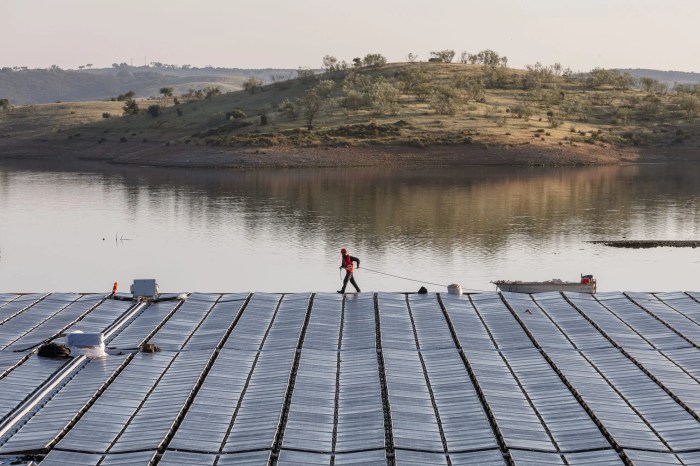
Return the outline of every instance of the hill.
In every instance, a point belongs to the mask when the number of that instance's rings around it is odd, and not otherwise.
[[[293,70],[258,70],[211,68],[175,68],[131,67],[124,65],[106,69],[74,70],[51,69],[15,70],[4,68],[0,73],[0,98],[5,98],[15,105],[46,103],[61,101],[83,101],[106,100],[129,91],[134,91],[138,97],[158,96],[161,87],[173,87],[176,94],[184,93],[190,88],[202,88],[208,86],[218,86],[224,93],[240,89],[243,81],[248,77],[253,76],[268,82],[275,76],[289,76]]]
[[[669,85],[672,86],[676,83],[683,84],[696,84],[700,83],[700,73],[692,72],[670,71],[665,71],[650,69],[620,69],[620,72],[625,73],[629,73],[636,78],[648,77]]]
[[[135,114],[122,116],[125,102],[102,102],[19,106],[0,113],[0,143],[5,157],[37,156],[59,154],[127,163],[197,166],[373,165],[387,163],[490,163],[569,164],[610,163],[633,160],[675,160],[698,157],[700,101],[698,94],[700,87],[687,87],[671,92],[654,81],[638,89],[629,75],[612,70],[599,70],[586,75],[560,75],[550,67],[535,66],[523,71],[500,66],[442,63],[396,63],[330,71],[322,74],[302,71],[297,78],[264,85],[252,79],[244,83],[247,89],[222,94],[202,92],[133,101]]]

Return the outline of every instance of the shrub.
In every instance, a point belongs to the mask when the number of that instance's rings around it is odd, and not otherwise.
[[[268,124],[268,117],[266,114],[262,114],[261,116],[260,114],[260,123],[259,121],[260,126],[264,126]]]
[[[147,109],[147,113],[153,117],[155,118],[161,115],[162,111],[160,105],[154,104],[155,105],[150,105]]]
[[[118,95],[116,98],[117,101],[127,101],[132,100],[135,95],[135,92],[131,90],[123,94]]]
[[[534,113],[531,107],[526,104],[522,103],[518,103],[511,108],[511,113],[516,115],[520,118],[525,118],[526,122]]]
[[[235,109],[233,110],[225,113],[225,116],[227,120],[238,119],[246,118],[246,116],[247,116],[243,110],[239,109]]]
[[[290,120],[296,119],[297,115],[296,107],[294,103],[287,98],[281,102],[278,106],[278,111],[282,113]]]
[[[456,96],[456,92],[452,87],[440,86],[435,88],[431,96],[430,103],[430,107],[435,110],[437,114],[454,115],[456,112],[457,107]]]
[[[102,117],[105,119],[107,119],[111,118],[111,113],[107,112],[103,112],[105,113],[102,113]]]
[[[258,90],[262,89],[263,83],[260,79],[251,76],[244,81],[243,85],[243,89],[252,94],[254,94]]]
[[[137,115],[139,112],[139,108],[138,104],[135,100],[131,99],[127,99],[123,107],[124,115]]]

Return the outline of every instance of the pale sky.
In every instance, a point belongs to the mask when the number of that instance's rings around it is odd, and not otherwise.
[[[700,72],[700,0],[687,0],[437,0],[118,0],[0,0],[0,66],[48,67],[54,64],[67,69],[90,63],[97,67],[109,67],[113,62],[138,64],[157,62],[180,65],[252,68],[275,68],[320,67],[322,57],[328,53],[348,62],[354,57],[379,52],[392,61],[403,61],[410,51],[426,61],[431,51],[446,49],[475,52],[488,48],[508,57],[510,66],[521,68],[527,64],[559,62],[575,71],[587,71],[594,67],[617,68],[645,68]]]

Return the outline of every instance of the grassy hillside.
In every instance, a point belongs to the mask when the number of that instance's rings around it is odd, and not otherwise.
[[[699,88],[691,87],[671,92],[659,86],[634,87],[619,74],[576,76],[558,76],[545,68],[525,70],[487,67],[479,65],[435,63],[397,63],[376,68],[336,71],[203,98],[185,97],[137,101],[141,111],[138,115],[120,116],[123,102],[110,102],[19,107],[0,113],[0,138],[17,138],[20,131],[54,141],[80,141],[116,151],[133,150],[137,144],[161,147],[164,152],[176,147],[215,147],[229,151],[237,148],[334,147],[502,147],[525,150],[586,148],[698,147],[700,132],[697,117],[700,113]],[[155,117],[144,110],[152,105],[159,105],[160,113]],[[106,111],[112,118],[101,118]]]

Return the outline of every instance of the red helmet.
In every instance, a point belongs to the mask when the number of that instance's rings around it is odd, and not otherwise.
[[[347,250],[344,248],[341,249],[341,254],[347,254]]]

